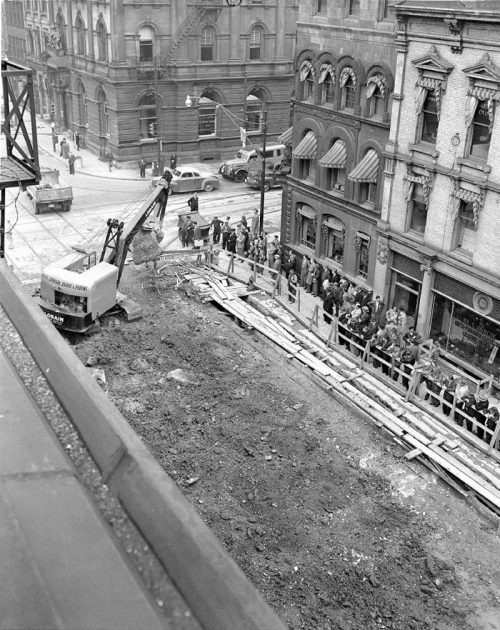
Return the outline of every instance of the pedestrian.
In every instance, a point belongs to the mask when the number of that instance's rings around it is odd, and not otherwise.
[[[80,149],[80,138],[78,130],[77,129],[74,133],[74,140],[77,151],[81,150]]]
[[[192,245],[194,245],[194,233],[195,225],[191,217],[187,217],[185,225],[186,229],[186,242],[187,246]]]
[[[312,260],[311,261],[307,274],[306,283],[306,292],[311,294],[313,285],[313,281],[317,267],[316,261]]]
[[[53,149],[54,153],[57,153],[58,136],[57,135],[55,132],[55,130],[53,127],[52,132],[52,139]]]
[[[230,222],[230,217],[227,217],[225,222],[223,223],[222,232],[222,247],[224,250],[228,249],[228,243],[231,230],[229,220]]]
[[[199,247],[200,245],[200,241],[202,241],[201,236],[201,229],[198,225],[196,221],[193,222],[194,225],[193,236],[194,247]]]
[[[309,262],[308,257],[304,255],[302,258],[300,277],[300,286],[304,288],[306,285],[307,278],[309,267]]]
[[[238,232],[237,234],[236,251],[238,255],[243,257],[245,249],[246,235],[246,231],[245,229],[242,225],[241,228]]]
[[[318,263],[314,272],[312,290],[314,297],[318,297],[319,295],[320,286],[322,274],[322,269],[321,267]]]
[[[213,228],[213,243],[217,245],[220,241],[222,222],[223,221],[219,220],[217,216],[215,216],[211,223],[211,227]]]
[[[60,156],[63,157],[63,153],[65,149],[64,148],[67,144],[65,137],[63,137],[60,143]]]
[[[114,157],[112,153],[113,152],[108,152],[107,157],[107,159],[109,171],[110,173],[114,164]]]
[[[175,170],[177,165],[177,156],[175,152],[173,152],[170,157],[170,166],[172,170]]]
[[[274,259],[272,267],[276,272],[276,276],[280,276],[282,269],[282,265],[281,256],[277,253],[274,257]]]
[[[69,158],[70,150],[70,146],[68,142],[67,142],[65,138],[62,139],[65,141],[61,143],[61,154],[64,160]]]
[[[259,210],[255,207],[254,212],[254,213],[251,219],[251,227],[252,233],[255,237],[258,235],[259,231],[260,221]]]
[[[138,166],[139,164],[139,170],[140,176],[141,178],[145,178],[146,166],[145,160],[141,158],[139,161]]]
[[[236,253],[237,236],[236,231],[233,227],[231,229],[227,245],[227,250],[232,254]]]
[[[74,155],[71,152],[68,158],[69,172],[69,174],[75,175],[75,163],[76,159]]]
[[[246,216],[244,215],[242,215],[241,223],[245,228],[246,229],[248,228]]]
[[[323,301],[323,312],[323,318],[326,324],[331,324],[334,307],[334,299],[332,290],[329,288],[327,288],[325,297]]]
[[[199,207],[198,196],[196,192],[195,192],[191,198],[190,197],[187,203],[190,208],[191,212],[197,212]]]

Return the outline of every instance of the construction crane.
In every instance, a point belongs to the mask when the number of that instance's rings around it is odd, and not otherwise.
[[[41,279],[39,305],[56,327],[69,331],[84,333],[93,327],[97,319],[118,305],[123,310],[129,320],[136,319],[141,316],[141,309],[135,302],[126,299],[118,293],[118,289],[128,252],[134,238],[145,225],[146,221],[154,219],[161,230],[168,200],[169,190],[168,171],[166,177],[161,179],[158,184],[139,205],[131,217],[124,222],[110,218],[107,223],[107,231],[99,261],[97,263],[97,251],[79,251],[71,253],[44,269]]]

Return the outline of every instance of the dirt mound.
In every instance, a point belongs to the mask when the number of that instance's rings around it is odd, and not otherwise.
[[[289,364],[284,354],[253,331],[243,330],[223,312],[175,290],[175,275],[152,278],[146,270],[128,268],[124,291],[143,306],[146,316],[140,321],[107,328],[104,320],[100,332],[74,347],[84,363],[92,356],[105,371],[108,393],[164,469],[175,481],[253,583],[291,629],[354,630],[380,628],[432,630],[480,628],[476,608],[487,610],[497,605],[494,592],[500,580],[491,549],[499,550],[498,542],[466,504],[424,471],[410,469],[399,448],[319,389]],[[168,377],[173,373],[189,375],[192,385]],[[413,495],[405,496],[397,489],[404,484],[413,488]],[[475,572],[478,561],[482,564],[480,575]]]

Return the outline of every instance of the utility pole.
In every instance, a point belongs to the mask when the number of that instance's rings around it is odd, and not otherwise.
[[[260,216],[259,221],[260,229],[260,233],[264,233],[264,206],[265,192],[266,148],[267,124],[267,108],[265,104],[262,113],[262,131],[263,135],[262,142],[262,153],[263,151],[262,160],[261,180],[260,201]]]
[[[154,88],[155,98],[156,120],[157,151],[157,171],[156,175],[160,177],[161,173],[160,171],[161,169],[160,165],[161,157],[161,150],[160,127],[160,102],[158,94],[158,60],[156,55],[154,58]]]

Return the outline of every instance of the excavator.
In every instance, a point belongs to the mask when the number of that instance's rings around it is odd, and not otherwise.
[[[140,231],[153,221],[161,232],[169,194],[169,175],[167,171],[158,184],[139,205],[131,217],[126,223],[113,219],[107,220],[107,231],[99,261],[97,263],[97,251],[75,251],[45,268],[42,274],[39,301],[39,305],[55,326],[63,330],[78,333],[85,333],[94,326],[97,319],[118,305],[122,309],[129,320],[137,319],[142,315],[139,305],[119,294],[118,289],[128,252],[134,238]]]

